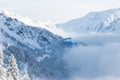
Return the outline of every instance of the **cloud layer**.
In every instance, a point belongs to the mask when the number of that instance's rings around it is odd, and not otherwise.
[[[94,80],[92,79],[99,80],[120,80],[119,75],[120,77],[120,48],[119,50],[120,46],[120,43],[107,43],[107,44],[96,46],[80,46],[72,48],[65,56],[65,60],[66,60],[70,68],[71,72],[71,76],[73,79],[71,80],[79,80],[83,79],[88,80]]]

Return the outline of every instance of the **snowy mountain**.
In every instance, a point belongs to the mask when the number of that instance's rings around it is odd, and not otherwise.
[[[40,80],[39,78],[43,78],[46,77],[50,79],[51,80],[55,79],[59,80],[59,79],[68,77],[68,71],[66,65],[66,63],[62,60],[64,50],[67,46],[66,45],[66,40],[61,37],[52,33],[55,33],[53,32],[48,31],[51,28],[47,28],[47,31],[43,22],[42,25],[35,24],[34,22],[28,19],[18,16],[15,15],[4,10],[0,10],[0,49],[3,50],[5,58],[5,62],[7,66],[7,59],[11,54],[15,54],[14,55],[17,60],[17,64],[18,64],[21,71],[26,64],[28,67],[28,71],[30,76],[32,80],[35,80],[36,77]],[[48,27],[50,26],[48,25],[46,26]]]
[[[31,26],[33,26],[43,28],[53,33],[54,34],[64,37],[67,37],[68,36],[67,33],[66,33],[61,29],[56,27],[53,22],[49,21],[44,22],[36,20],[28,19],[30,18],[23,17],[19,15],[17,15],[13,13],[7,11],[3,9],[2,10],[1,8],[0,13],[6,14],[5,15],[13,18],[17,18],[19,21]]]
[[[60,28],[61,28],[67,32],[71,32],[82,33],[86,33],[84,34],[93,32],[97,33],[95,32],[100,33],[119,33],[120,31],[120,9],[112,9],[110,10],[98,12],[92,12],[81,18],[75,19],[72,20],[67,22],[68,23],[57,24],[56,26]]]
[[[66,32],[73,33],[72,39],[73,38],[79,42],[84,42],[82,43],[87,44],[87,46],[83,46],[73,47],[67,55],[67,59],[68,63],[71,67],[72,75],[76,75],[75,76],[72,80],[113,80],[117,79],[120,80],[120,68],[116,68],[120,65],[119,62],[120,61],[116,58],[120,55],[119,53],[120,53],[119,49],[120,45],[120,9],[112,9],[107,11],[95,12],[89,13],[89,14],[81,18],[72,20],[66,23],[61,24],[57,24],[58,27],[64,29]],[[118,78],[112,78],[112,76],[116,77]],[[109,76],[110,78],[107,77]],[[74,37],[75,36],[77,37]]]

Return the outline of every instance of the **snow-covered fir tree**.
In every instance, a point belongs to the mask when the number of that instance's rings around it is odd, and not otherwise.
[[[6,72],[4,67],[3,66],[3,55],[1,51],[0,52],[0,80],[5,80],[6,76]]]
[[[0,80],[30,80],[29,76],[26,65],[24,69],[24,74],[20,74],[19,71],[18,64],[17,66],[16,60],[13,54],[11,54],[11,56],[9,58],[9,65],[7,69],[2,66],[4,65],[3,60],[4,60],[2,52],[0,50]]]
[[[11,54],[11,56],[9,58],[9,66],[7,72],[7,80],[21,80],[19,78],[20,76],[18,66],[16,63],[16,60],[13,54]]]
[[[25,65],[24,71],[24,75],[22,76],[22,80],[30,80],[29,75],[27,69],[27,67]]]

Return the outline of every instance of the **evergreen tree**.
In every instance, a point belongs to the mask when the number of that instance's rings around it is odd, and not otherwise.
[[[1,51],[0,53],[0,80],[5,80],[6,76],[5,68],[3,66],[3,56]]]
[[[22,80],[30,80],[29,76],[26,65],[24,69],[24,74]]]
[[[7,80],[19,80],[19,71],[17,63],[16,65],[16,60],[13,54],[11,54],[11,56],[9,58],[9,66],[7,72]]]

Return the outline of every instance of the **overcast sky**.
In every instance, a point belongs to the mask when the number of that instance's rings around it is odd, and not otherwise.
[[[16,14],[17,14],[27,17],[38,20],[45,21],[53,21],[58,23],[61,22],[65,22],[71,19],[78,18],[92,11],[99,11],[109,9],[116,8],[120,8],[120,0],[0,0],[0,8],[5,9]]]

